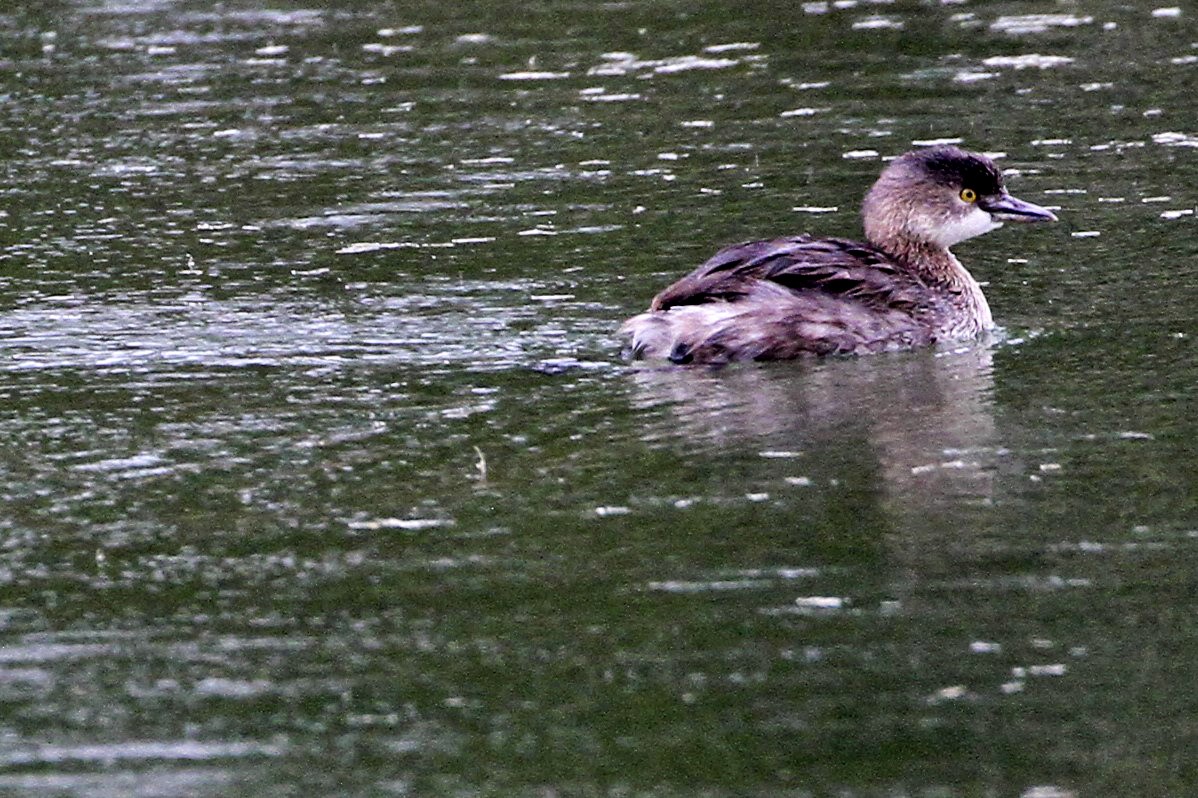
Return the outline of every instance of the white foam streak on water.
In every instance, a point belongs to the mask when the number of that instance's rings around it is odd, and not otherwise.
[[[703,48],[704,52],[715,53],[735,51],[741,51],[756,50],[760,48],[760,43],[754,42],[734,42],[723,44],[711,45]]]
[[[1198,148],[1198,134],[1191,134],[1174,131],[1156,133],[1151,136],[1153,143],[1167,146],[1190,147]]]
[[[905,26],[904,21],[882,16],[873,16],[856,21],[851,26],[853,30],[903,30]]]
[[[953,80],[959,83],[974,83],[992,79],[998,77],[999,73],[967,70],[964,70],[954,75]]]
[[[209,764],[189,768],[185,766],[173,767],[166,771],[157,768],[145,773],[133,763],[130,773],[108,768],[98,773],[54,773],[0,774],[0,790],[12,790],[12,795],[30,796],[39,795],[70,796],[86,796],[90,798],[175,798],[190,798],[201,795],[219,795],[233,779],[233,774]]]
[[[1059,27],[1071,28],[1093,24],[1094,18],[1090,16],[1079,16],[1072,14],[1026,14],[1028,15],[1001,16],[990,25],[991,30],[1012,35],[1021,35],[1047,32],[1050,28]]]
[[[632,53],[604,53],[604,62],[587,70],[587,74],[593,76],[621,76],[645,71],[658,74],[671,74],[695,70],[706,70],[725,69],[741,63],[742,59],[730,58],[713,58],[693,55],[656,59],[641,59]]]
[[[558,80],[570,77],[570,72],[530,71],[516,71],[499,75],[499,80],[516,81],[535,81]]]
[[[652,591],[674,593],[698,593],[761,589],[771,587],[775,584],[770,580],[750,579],[731,580],[697,581],[674,580],[650,582],[646,587]]]
[[[133,760],[158,761],[200,761],[257,756],[279,757],[286,752],[286,746],[279,743],[180,740],[176,741],[132,741],[119,743],[80,745],[37,745],[0,751],[0,766],[26,766],[36,764],[46,764],[119,762]]]
[[[50,662],[110,656],[118,652],[118,648],[115,644],[103,643],[74,643],[36,642],[22,644],[0,645],[0,664],[17,663]]]
[[[983,59],[982,64],[995,67],[1007,67],[1019,70],[1030,68],[1045,69],[1067,65],[1075,62],[1072,57],[1052,55],[1031,54],[1014,56],[996,56]]]

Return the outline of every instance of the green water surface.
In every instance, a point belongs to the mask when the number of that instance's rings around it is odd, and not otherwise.
[[[1013,796],[1041,798],[1198,795],[1198,491],[1194,307],[1198,306],[1198,27],[1194,8],[1111,2],[337,2],[76,1],[0,8],[0,796]],[[1059,226],[1001,230],[959,247],[1006,332],[992,343],[867,358],[701,370],[626,364],[613,330],[663,286],[727,242],[807,231],[857,237],[857,202],[888,157],[938,139],[997,154],[1014,194],[1057,209]]]

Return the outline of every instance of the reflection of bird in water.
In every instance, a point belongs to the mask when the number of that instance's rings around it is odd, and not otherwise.
[[[839,358],[798,370],[747,367],[702,371],[640,367],[631,372],[636,389],[634,401],[646,423],[645,435],[652,439],[684,437],[698,446],[743,450],[747,446],[805,453],[802,468],[819,467],[819,461],[867,460],[858,465],[882,477],[882,488],[888,499],[917,514],[946,499],[990,500],[997,457],[992,406],[992,349],[973,345],[961,351],[931,351],[864,360]]]
[[[650,310],[626,321],[620,332],[630,338],[634,357],[667,358],[676,363],[718,363],[734,360],[774,360],[816,355],[889,351],[975,337],[993,327],[990,311],[979,285],[949,250],[954,244],[1000,227],[1004,221],[1039,222],[1057,219],[1048,209],[1017,199],[1007,192],[999,168],[988,158],[947,145],[907,153],[888,165],[864,199],[863,220],[868,244],[833,238],[816,239],[806,235],[732,245],[654,297]]]

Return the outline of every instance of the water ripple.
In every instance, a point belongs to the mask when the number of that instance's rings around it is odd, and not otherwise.
[[[288,750],[284,744],[246,741],[207,741],[189,740],[155,741],[134,741],[106,744],[60,745],[27,745],[0,751],[0,766],[14,767],[19,766],[73,763],[96,763],[136,761],[201,761],[259,756],[278,757]]]

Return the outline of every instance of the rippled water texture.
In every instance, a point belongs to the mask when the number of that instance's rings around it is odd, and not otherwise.
[[[48,2],[0,15],[0,796],[444,795],[449,796],[1180,796],[1198,793],[1198,617],[1194,309],[1198,304],[1198,12],[1189,6],[1102,2],[506,3]],[[857,202],[888,157],[937,140],[995,153],[1015,194],[1059,210],[1059,226],[1002,230],[959,247],[1007,332],[999,341],[954,350],[706,371],[625,364],[613,330],[669,281],[729,241],[806,231],[858,236]]]

